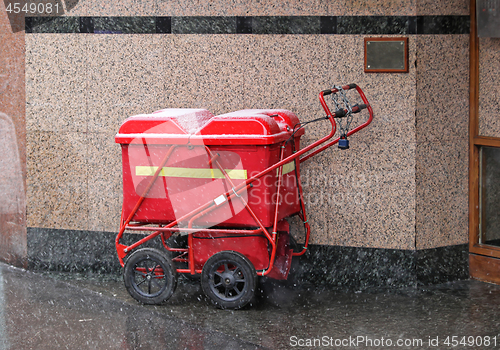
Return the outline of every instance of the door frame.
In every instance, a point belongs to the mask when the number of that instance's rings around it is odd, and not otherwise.
[[[479,136],[479,39],[477,35],[476,14],[476,0],[471,0],[470,5],[470,83],[469,138],[469,236],[469,259],[470,277],[496,283],[500,283],[500,247],[481,244],[479,242],[479,151],[481,146],[500,147],[500,138]]]

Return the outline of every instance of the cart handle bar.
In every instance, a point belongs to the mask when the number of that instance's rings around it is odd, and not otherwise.
[[[352,109],[353,113],[359,113],[362,109],[367,109],[369,113],[369,117],[367,121],[353,129],[347,133],[347,137],[359,131],[367,126],[372,122],[373,118],[373,110],[361,88],[355,84],[350,84],[348,85],[342,86],[342,90],[347,90],[355,88],[360,96],[363,102],[363,104],[353,106]],[[338,89],[334,88],[332,89],[324,90],[319,93],[320,102],[325,112],[329,117],[334,117],[324,99],[324,96],[327,95],[338,92]],[[310,153],[300,159],[300,163],[301,163],[335,144],[339,141],[340,137],[333,140],[322,146]],[[344,116],[348,112],[344,110],[339,110],[334,113],[335,117],[340,117]]]

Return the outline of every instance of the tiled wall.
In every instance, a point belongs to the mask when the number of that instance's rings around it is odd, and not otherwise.
[[[191,2],[153,1],[98,2],[81,0],[59,23],[60,28],[35,29],[25,36],[26,72],[27,226],[35,228],[117,232],[121,207],[121,167],[120,148],[112,140],[121,122],[128,116],[170,107],[206,108],[217,114],[245,108],[288,108],[305,121],[322,115],[317,93],[335,83],[356,82],[364,89],[375,111],[374,123],[351,139],[351,150],[343,151],[334,148],[304,163],[302,174],[312,229],[312,243],[318,245],[414,250],[467,243],[468,95],[468,1],[344,1],[340,2],[294,1],[279,5],[272,1]],[[363,72],[363,38],[382,34],[409,36],[409,74],[367,74]],[[120,20],[77,16],[139,16],[124,21],[151,22],[142,34],[97,34],[119,31]],[[307,131],[303,141],[307,143],[327,133],[327,127],[316,124]],[[141,32],[132,26],[121,31]]]

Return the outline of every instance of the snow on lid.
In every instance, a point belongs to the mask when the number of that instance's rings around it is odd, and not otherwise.
[[[253,118],[270,118],[277,122],[280,128],[288,130],[292,127],[292,129],[300,122],[298,117],[292,112],[288,110],[284,109],[246,109],[232,112],[217,116],[216,118],[220,117],[225,118],[240,118],[244,117]],[[304,130],[300,131],[300,135],[304,134]]]
[[[252,110],[248,109],[246,110],[240,110],[220,115],[217,115],[217,117],[224,117],[222,118],[231,117],[243,117],[262,116],[268,116],[260,111],[262,110],[254,109]]]
[[[253,116],[259,116],[280,117],[275,121],[279,121],[287,124],[291,127],[295,126],[299,121],[298,117],[292,112],[288,110],[284,109],[246,109],[244,110],[240,110],[221,115],[219,117],[230,117]]]
[[[205,109],[198,109],[176,108],[169,108],[167,109],[159,110],[150,115],[151,118],[163,117],[168,119],[172,119],[189,134],[193,134],[199,129],[205,125],[214,115],[209,111]]]
[[[283,131],[274,119],[264,114],[258,113],[249,113],[245,111],[238,111],[216,116],[209,121],[204,127],[197,131],[195,135],[212,136],[217,137],[221,135],[241,135],[247,137],[260,137],[268,135],[274,135]]]

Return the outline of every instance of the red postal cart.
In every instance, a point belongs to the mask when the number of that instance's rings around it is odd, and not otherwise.
[[[114,140],[122,146],[123,182],[123,206],[119,232],[116,238],[116,247],[120,263],[124,270],[124,283],[132,297],[145,304],[159,304],[171,297],[176,288],[178,273],[200,277],[203,291],[220,308],[240,308],[251,302],[257,287],[258,275],[276,279],[287,279],[292,257],[303,255],[307,250],[310,233],[300,180],[300,164],[316,154],[335,144],[344,149],[349,148],[348,137],[370,124],[373,118],[373,112],[362,90],[355,83],[321,91],[319,97],[326,116],[312,121],[328,120],[331,124],[330,134],[300,150],[300,138],[304,133],[304,126],[310,122],[302,123],[291,111],[278,109],[243,110],[217,116],[204,109],[164,109],[149,115],[140,115],[128,118],[122,125]],[[289,227],[286,218],[298,215],[304,224],[305,238],[301,248],[292,247]],[[349,128],[354,115],[366,109],[369,115],[353,129]],[[349,90],[356,90],[363,103],[351,105],[347,96]],[[157,237],[161,238],[162,249],[143,247],[145,243]],[[141,237],[129,245],[120,243],[126,231],[129,237]],[[333,114],[325,101],[327,94],[332,96]],[[337,123],[340,131],[336,138]]]

